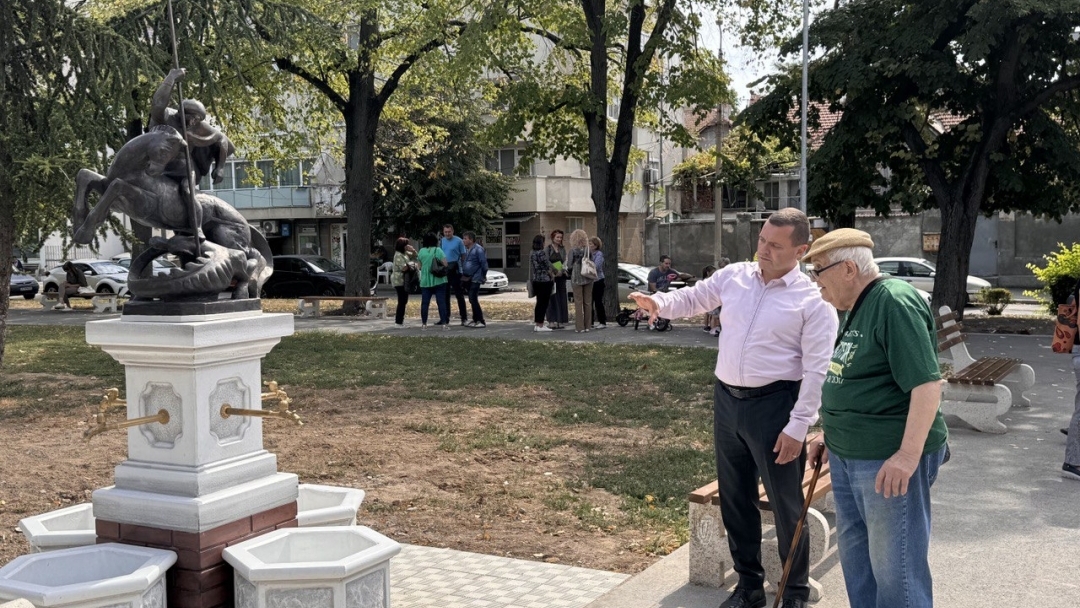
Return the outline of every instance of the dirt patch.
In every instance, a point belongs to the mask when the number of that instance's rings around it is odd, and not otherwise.
[[[273,419],[264,424],[265,447],[278,455],[278,470],[299,474],[300,481],[363,488],[367,494],[358,521],[402,542],[551,562],[628,573],[638,572],[681,543],[680,533],[661,525],[654,526],[622,511],[622,498],[582,482],[590,452],[633,453],[636,447],[677,441],[663,433],[643,428],[614,428],[584,424],[560,427],[548,414],[555,406],[555,397],[541,393],[524,396],[506,388],[507,397],[529,400],[530,408],[474,406],[467,395],[448,395],[438,402],[412,398],[392,386],[375,397],[363,391],[289,391],[305,424],[301,428]],[[90,500],[92,490],[113,484],[113,468],[126,457],[126,434],[110,431],[86,444],[80,436],[93,409],[93,389],[74,383],[60,383],[64,390],[44,398],[60,403],[86,403],[63,413],[26,415],[22,398],[0,401],[0,456],[4,465],[0,488],[0,565],[30,550],[17,527],[18,519]],[[27,382],[40,382],[42,378],[27,373]]]
[[[968,314],[963,321],[963,331],[967,333],[985,333],[1008,334],[1037,335],[1053,335],[1054,323],[1053,318],[989,316],[977,317]]]

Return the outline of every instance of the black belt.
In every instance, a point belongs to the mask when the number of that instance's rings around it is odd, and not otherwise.
[[[788,389],[792,388],[800,383],[797,381],[779,380],[760,387],[740,387],[728,385],[721,381],[720,383],[725,390],[733,397],[740,400],[753,399],[761,397]]]

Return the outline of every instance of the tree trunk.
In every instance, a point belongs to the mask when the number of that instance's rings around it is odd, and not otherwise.
[[[948,306],[962,318],[966,299],[966,287],[970,256],[975,234],[979,204],[978,200],[954,200],[941,207],[941,234],[932,299],[932,306],[935,316],[940,306]]]
[[[15,194],[5,183],[0,183],[0,286],[4,286],[5,291],[9,288],[12,269],[12,262],[10,258],[14,239],[14,208]],[[9,308],[10,298],[6,292],[0,299],[0,367],[2,369],[5,351],[7,318]],[[11,158],[2,158],[3,162],[10,162]],[[7,157],[7,153],[0,156]]]

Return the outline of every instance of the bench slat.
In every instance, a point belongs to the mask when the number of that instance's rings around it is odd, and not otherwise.
[[[953,346],[961,343],[966,341],[964,334],[959,334],[959,335],[938,344],[938,352],[943,352],[947,350]]]
[[[992,386],[1010,374],[1018,366],[1022,363],[1019,359],[987,357],[978,360],[952,377],[948,379],[949,383]]]
[[[937,339],[940,341],[948,339],[951,336],[958,335],[962,335],[958,326],[954,325],[944,328],[939,328],[936,333]]]
[[[700,504],[708,504],[710,501],[712,496],[718,494],[718,481],[714,481],[690,493],[689,498],[689,502]]]
[[[955,311],[951,311],[945,314],[936,316],[935,320],[939,328],[945,323],[949,321],[958,321],[957,315]]]

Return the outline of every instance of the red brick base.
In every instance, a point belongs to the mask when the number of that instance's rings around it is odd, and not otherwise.
[[[173,550],[179,558],[167,575],[167,603],[170,608],[206,608],[233,607],[233,569],[223,558],[223,549],[279,528],[296,527],[297,504],[293,502],[199,533],[190,533],[96,519],[97,543],[115,542]]]

